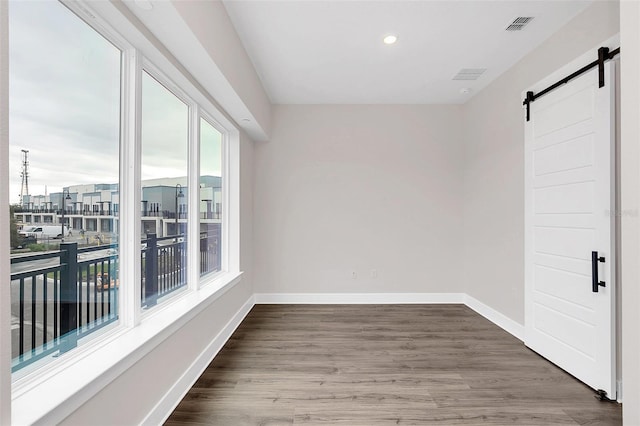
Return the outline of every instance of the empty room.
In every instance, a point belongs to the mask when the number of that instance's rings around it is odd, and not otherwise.
[[[0,200],[6,206],[0,213],[0,425],[393,425],[640,425],[640,1],[553,0],[0,0]]]

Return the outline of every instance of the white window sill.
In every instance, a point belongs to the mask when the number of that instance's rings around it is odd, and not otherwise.
[[[14,385],[12,404],[12,424],[18,425],[43,424],[54,424],[60,422],[157,346],[239,282],[243,272],[220,274],[196,291],[187,292],[162,306],[157,307],[157,311],[142,320],[140,325],[129,329],[118,328],[94,343],[89,343],[87,348],[79,348],[78,354],[69,354],[68,359],[59,359],[61,365],[43,368],[49,369],[37,379],[24,383],[20,380]]]

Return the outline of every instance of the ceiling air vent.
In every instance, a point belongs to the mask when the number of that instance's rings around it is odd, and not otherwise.
[[[471,68],[469,69],[461,69],[453,78],[453,80],[476,80],[487,70],[484,68]]]
[[[532,19],[533,21],[533,17],[517,17],[507,26],[506,31],[519,31],[523,29]]]

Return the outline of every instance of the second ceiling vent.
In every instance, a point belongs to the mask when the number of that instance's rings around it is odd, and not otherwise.
[[[466,68],[460,70],[453,78],[453,80],[477,80],[486,70],[486,68]]]
[[[507,26],[506,31],[521,31],[527,24],[533,20],[533,17],[517,17]]]

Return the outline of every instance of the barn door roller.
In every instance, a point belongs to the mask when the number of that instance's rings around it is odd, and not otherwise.
[[[589,70],[597,66],[599,70],[599,89],[605,86],[605,70],[604,65],[607,60],[610,60],[620,53],[620,48],[611,51],[606,47],[600,47],[598,50],[598,59],[583,67],[572,74],[562,79],[543,90],[537,93],[530,91],[527,92],[526,97],[523,102],[523,104],[526,108],[526,121],[530,121],[530,104],[551,91],[577,77]]]

